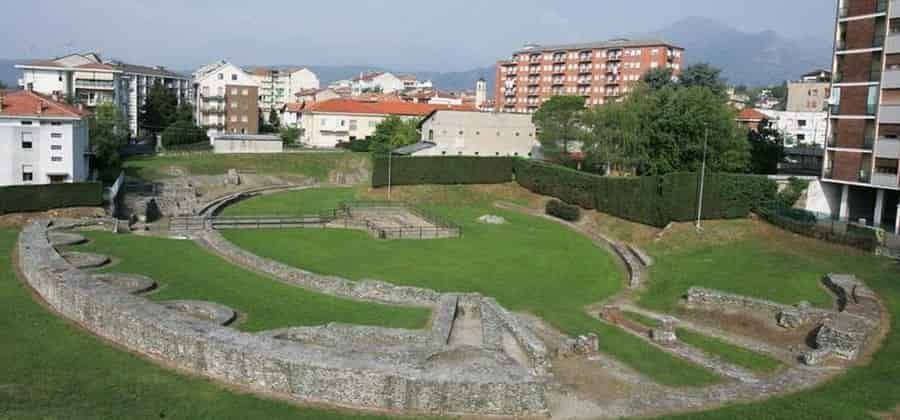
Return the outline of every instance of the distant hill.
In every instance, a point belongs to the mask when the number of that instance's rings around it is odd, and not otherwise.
[[[723,76],[727,78],[729,83],[736,85],[762,86],[797,79],[800,75],[819,68],[830,68],[833,43],[826,39],[810,38],[799,40],[785,38],[772,31],[753,33],[743,32],[711,19],[690,16],[649,35],[663,38],[685,48],[686,60],[688,64],[706,62],[723,70]]]
[[[20,60],[0,59],[0,80],[10,88],[13,89],[17,88],[18,79],[21,77],[21,70],[15,68],[14,66],[28,61],[29,60]]]

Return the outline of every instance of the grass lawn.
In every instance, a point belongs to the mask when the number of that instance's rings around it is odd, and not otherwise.
[[[325,181],[332,170],[362,167],[369,168],[372,164],[368,154],[329,152],[316,153],[249,154],[248,155],[234,154],[218,155],[210,153],[204,153],[185,155],[145,157],[126,160],[122,166],[130,176],[151,180],[173,177],[165,172],[165,168],[176,167],[183,169],[194,175],[220,175],[233,168],[243,171],[252,171],[258,174],[271,175],[300,175]]]
[[[358,190],[353,188],[323,188],[282,193],[277,200],[254,199],[246,200],[225,208],[223,212],[224,216],[295,216],[314,215],[321,211],[337,208],[341,202],[355,200]]]
[[[346,412],[299,407],[246,394],[236,393],[209,381],[168,370],[108,344],[64,321],[35,302],[13,272],[10,257],[15,244],[17,232],[0,229],[0,330],[3,336],[0,349],[0,419],[20,420],[39,419],[185,419],[243,420],[250,418],[310,420],[334,420],[350,418],[362,420],[386,419],[380,416],[356,415]]]
[[[364,232],[347,230],[232,230],[222,232],[228,239],[253,252],[291,265],[324,274],[338,275],[352,279],[374,278],[398,284],[424,287],[447,292],[477,292],[494,297],[507,308],[536,314],[567,333],[578,334],[595,331],[608,339],[600,341],[604,350],[657,380],[670,385],[705,385],[722,380],[718,376],[659,350],[624,332],[590,317],[583,308],[622,290],[624,273],[609,253],[596,247],[586,238],[553,222],[492,207],[489,195],[464,187],[447,187],[439,194],[409,194],[410,189],[396,191],[399,198],[412,202],[462,225],[464,234],[458,239],[415,241],[377,241]],[[256,198],[241,204],[267,214],[279,209],[304,202],[304,211],[330,208],[334,199],[324,192],[301,191]],[[484,225],[477,222],[476,218],[486,214],[499,214],[508,220],[506,225]]]
[[[848,269],[836,263],[822,264],[822,258],[805,248],[798,248],[794,244],[767,236],[776,232],[749,232],[754,228],[749,221],[739,222],[710,222],[709,235],[700,236],[690,226],[680,225],[659,242],[649,245],[646,250],[655,258],[655,264],[649,268],[649,288],[639,301],[640,305],[663,312],[675,311],[679,301],[692,286],[701,286],[774,301],[786,304],[794,304],[804,300],[818,307],[830,308],[833,304],[833,299],[820,284],[821,277],[830,272],[844,272]]]
[[[782,363],[776,359],[738,346],[733,345],[720,339],[693,332],[682,328],[677,328],[676,333],[679,340],[687,344],[705,351],[710,354],[715,355],[727,362],[744,368],[750,371],[761,373],[770,373],[775,371],[781,367]]]
[[[119,257],[121,262],[105,271],[144,274],[158,281],[162,287],[148,297],[155,301],[185,299],[206,300],[224,304],[246,315],[246,319],[236,328],[251,332],[295,326],[311,326],[334,322],[416,329],[424,327],[431,313],[425,309],[366,303],[333,297],[284,284],[233,265],[206,251],[191,241],[187,241],[131,235],[116,235],[106,232],[83,232],[90,242],[75,249]]]

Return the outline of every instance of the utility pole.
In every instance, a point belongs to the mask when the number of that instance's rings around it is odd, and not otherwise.
[[[390,148],[389,150],[388,163],[388,172],[387,176],[388,190],[388,201],[391,201],[391,190],[392,162],[392,156],[393,152]]]
[[[698,201],[698,208],[696,226],[697,232],[702,232],[701,220],[702,216],[703,197],[704,191],[706,167],[708,140],[709,128],[705,123],[705,128],[704,143],[703,154]]]

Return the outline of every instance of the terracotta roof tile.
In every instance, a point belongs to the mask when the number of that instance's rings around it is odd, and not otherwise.
[[[739,112],[736,118],[737,121],[761,121],[769,118],[768,116],[752,108],[745,108]]]
[[[434,105],[430,104],[424,104],[396,101],[368,102],[349,99],[333,99],[327,101],[319,102],[307,105],[304,110],[312,112],[331,113],[357,114],[393,115],[412,116],[425,116],[436,110],[473,110],[471,106]]]
[[[16,91],[12,92],[4,92],[2,109],[0,109],[0,116],[23,117],[51,117],[82,118],[89,114],[85,111],[81,110],[76,107],[60,102],[55,101],[50,97],[30,91]],[[37,112],[40,105],[41,113]]]

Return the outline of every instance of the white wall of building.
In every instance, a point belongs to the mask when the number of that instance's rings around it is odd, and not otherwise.
[[[75,119],[0,118],[0,186],[15,185],[34,185],[51,183],[50,175],[66,176],[64,182],[83,182],[89,178],[89,162],[85,154],[88,150],[88,129],[86,121]],[[31,170],[32,178],[31,182],[23,180],[23,172]],[[31,148],[23,148],[23,141],[31,141]],[[29,121],[31,125],[22,124]]]
[[[761,109],[759,111],[768,116],[777,129],[788,137],[785,146],[790,147],[798,145],[799,143],[819,145],[824,147],[826,141],[827,131],[827,112],[802,112],[780,111]]]
[[[299,141],[311,147],[324,148],[333,148],[339,143],[349,141],[353,139],[363,139],[372,135],[380,122],[385,119],[386,115],[364,114],[314,113],[306,112],[301,114],[300,121],[300,128],[304,131]]]
[[[226,87],[230,85],[241,86],[258,86],[256,79],[251,76],[238,67],[228,62],[222,62],[206,66],[194,73],[195,94],[194,107],[194,119],[200,127],[218,124],[226,125],[225,114],[204,114],[203,111],[209,109],[225,109],[225,103]],[[207,132],[211,138],[219,131],[211,127]]]
[[[213,145],[214,153],[219,154],[252,154],[275,153],[281,153],[283,150],[283,143],[280,139],[268,140],[261,140],[255,139],[251,140],[231,139],[213,139]]]
[[[416,156],[460,155],[465,156],[507,156],[540,157],[540,144],[536,138],[536,130],[530,115],[457,111],[437,111],[424,121],[421,127],[422,141],[435,143],[435,146],[415,153]]]

